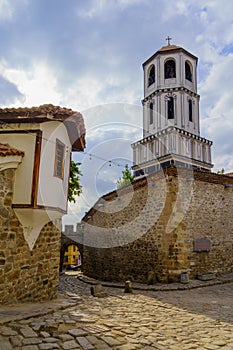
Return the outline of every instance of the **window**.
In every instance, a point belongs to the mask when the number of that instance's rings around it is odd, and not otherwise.
[[[154,108],[152,101],[149,106],[150,110],[150,124],[153,124],[153,106]]]
[[[192,122],[193,121],[192,110],[192,102],[191,98],[188,102],[189,108],[189,121]]]
[[[185,79],[186,79],[192,82],[192,76],[191,65],[190,63],[186,61],[185,64]]]
[[[64,169],[65,151],[65,146],[61,141],[57,139],[56,142],[55,158],[54,171],[54,176],[59,177],[57,178],[63,179],[64,175]]]
[[[155,81],[155,67],[156,66],[152,65],[149,71],[148,84],[148,86],[152,85]]]
[[[164,67],[164,73],[165,79],[174,78],[176,77],[176,67],[175,60],[171,59],[170,59],[166,61]]]
[[[169,97],[168,102],[168,119],[174,119],[174,99],[173,97]]]

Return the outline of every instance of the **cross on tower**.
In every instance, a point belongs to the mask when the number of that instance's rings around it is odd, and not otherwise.
[[[168,36],[166,39],[168,41],[168,45],[170,45],[170,40],[171,40],[173,39]]]

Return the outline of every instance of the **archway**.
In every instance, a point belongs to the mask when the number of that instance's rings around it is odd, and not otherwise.
[[[62,272],[64,266],[65,266],[72,265],[70,261],[65,262],[65,265],[64,264],[64,257],[67,256],[66,253],[68,249],[68,247],[76,247],[75,253],[77,253],[74,255],[79,255],[79,257],[77,257],[77,265],[79,265],[81,260],[82,263],[83,251],[83,246],[75,241],[71,239],[62,233],[61,238],[60,258],[60,266],[59,271]],[[71,249],[70,248],[70,253],[72,253]],[[73,255],[71,254],[70,254],[71,256]],[[75,261],[75,258],[74,259]]]

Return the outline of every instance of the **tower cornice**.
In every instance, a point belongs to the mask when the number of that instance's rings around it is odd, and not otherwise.
[[[135,146],[140,144],[144,144],[151,141],[155,139],[158,139],[161,135],[165,135],[171,133],[171,132],[175,132],[189,138],[197,140],[203,143],[205,143],[211,145],[213,144],[213,142],[207,139],[184,130],[174,126],[170,126],[165,129],[161,130],[142,139],[133,143],[132,142],[132,147],[136,147]]]
[[[155,96],[162,93],[177,92],[178,92],[182,91],[187,93],[191,96],[197,97],[199,100],[200,96],[200,95],[182,86],[182,87],[167,88],[159,89],[158,89],[147,96],[142,100],[142,103],[144,103],[148,101]]]

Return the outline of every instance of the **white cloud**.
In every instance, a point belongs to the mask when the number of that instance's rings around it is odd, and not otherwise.
[[[12,20],[17,10],[17,7],[18,5],[23,6],[27,4],[29,0],[0,0],[0,19],[3,20]]]
[[[233,64],[233,54],[229,54],[226,56],[219,56],[218,60],[211,68],[205,80],[200,83],[200,91],[203,110],[205,115],[212,117],[218,117],[222,115],[227,115],[232,118],[233,109],[231,91],[232,90],[233,72],[232,68]]]
[[[102,79],[90,73],[76,79],[66,88],[65,95],[62,85],[59,90],[60,91],[61,99],[63,105],[67,105],[84,112],[88,109],[95,108],[100,105],[101,107],[104,104],[120,103],[124,103],[133,104],[140,99],[139,93],[140,87],[132,88],[132,81],[128,78],[120,75],[113,75],[109,77],[104,75]],[[110,120],[114,120],[113,116]]]
[[[92,2],[93,4],[91,7],[87,8],[79,8],[77,11],[78,16],[85,18],[89,18],[90,19],[94,17],[99,16],[109,7],[109,1],[107,0],[98,0]]]
[[[148,1],[144,0],[117,0],[117,6],[118,4],[121,8],[125,9],[125,8],[140,4],[145,5],[146,1],[148,4]]]
[[[146,0],[117,0],[113,1],[105,0],[94,0],[88,8],[78,8],[77,13],[78,16],[83,18],[92,19],[95,17],[98,17],[109,11],[121,10],[125,10],[126,8],[131,7],[138,4],[145,4]]]
[[[28,107],[47,103],[60,104],[61,97],[57,91],[57,83],[54,72],[50,66],[42,62],[34,62],[30,68],[26,72],[26,70],[9,67],[6,62],[2,61],[0,64],[0,71],[1,75],[9,81],[13,83],[17,86],[19,91],[24,95],[24,100],[23,105]],[[22,98],[14,103],[14,106],[22,106]]]
[[[0,0],[0,17],[2,20],[5,19],[10,19],[13,15],[14,9],[11,3],[9,2],[11,1],[5,0]]]
[[[214,171],[217,171],[223,168],[229,172],[233,170],[233,139],[232,141],[233,128],[232,115],[233,117],[232,94],[232,90],[233,72],[232,68],[233,62],[233,54],[229,54],[226,56],[220,56],[217,62],[212,65],[205,79],[200,83],[201,107],[201,114],[202,118],[201,123],[202,135],[214,141],[212,150],[214,167]]]

